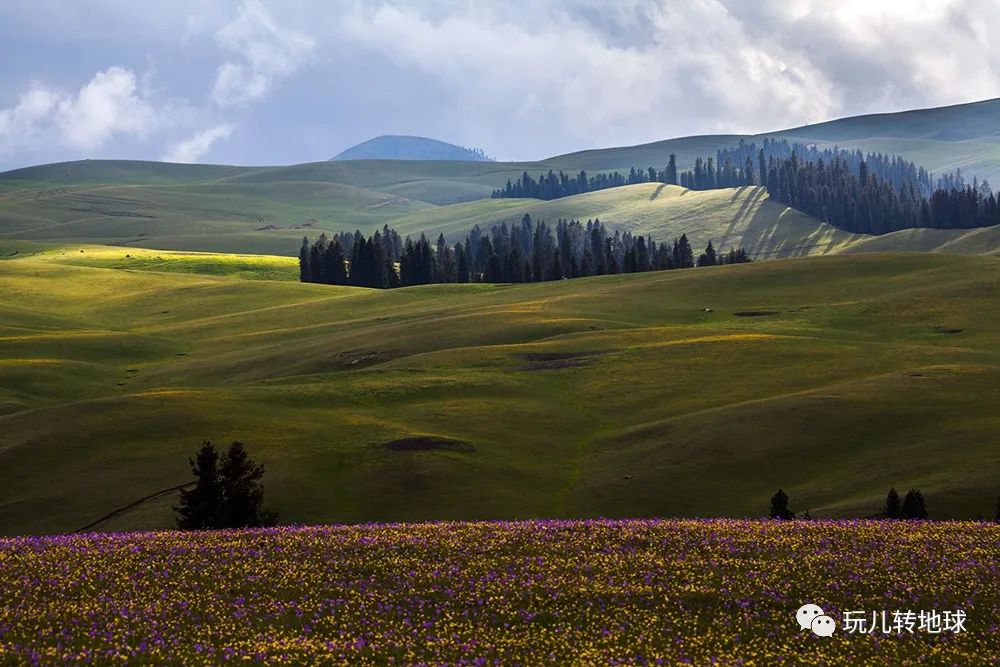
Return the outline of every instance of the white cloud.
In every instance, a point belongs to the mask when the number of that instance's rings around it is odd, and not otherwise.
[[[135,74],[126,68],[111,67],[98,73],[75,94],[62,94],[39,82],[33,82],[14,107],[0,110],[0,151],[7,153],[34,146],[41,142],[56,143],[78,150],[95,150],[116,134],[143,138],[150,132],[170,124],[169,112],[156,109],[143,92],[139,90]]]
[[[166,162],[187,163],[197,163],[203,155],[209,151],[215,142],[229,137],[234,129],[232,124],[225,123],[209,128],[173,145],[161,159]]]
[[[455,116],[481,128],[495,128],[492,142],[518,141],[514,134],[571,137],[580,148],[669,137],[673,127],[698,132],[769,129],[796,122],[824,119],[836,103],[829,81],[805,57],[769,42],[752,43],[740,23],[716,1],[634,6],[645,26],[646,40],[625,43],[601,29],[566,12],[517,21],[486,12],[457,11],[435,21],[412,9],[384,4],[372,12],[356,11],[344,24],[349,38],[443,84],[452,96],[439,107],[456,106]]]
[[[989,39],[1000,32],[1000,18],[993,0],[846,0],[832,4],[827,0],[624,0],[612,4],[582,0],[548,0],[483,7],[460,2],[388,2],[377,5],[357,5],[343,22],[343,38],[383,57],[380,62],[404,69],[446,93],[444,99],[409,99],[409,114],[432,111],[451,115],[465,140],[480,143],[510,157],[542,157],[536,152],[641,142],[687,134],[726,132],[762,132],[847,115],[968,101],[1000,95],[1000,52]]]
[[[219,31],[216,36],[219,43],[228,50],[240,56],[240,62],[227,61],[218,67],[212,93],[212,100],[221,107],[234,106],[265,97],[277,82],[293,74],[312,57],[315,47],[315,40],[301,32],[278,25],[259,0],[244,0],[238,17]]]
[[[58,107],[57,122],[64,138],[71,147],[88,150],[99,147],[113,134],[124,134],[143,138],[151,131],[161,126],[166,121],[139,90],[134,72],[121,67],[111,67],[99,73],[74,96],[61,100]]]
[[[47,88],[41,82],[33,82],[14,107],[0,110],[0,152],[9,153],[36,140],[42,125],[51,118],[59,102],[59,95]]]

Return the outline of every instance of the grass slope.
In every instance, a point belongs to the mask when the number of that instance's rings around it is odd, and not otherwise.
[[[846,233],[790,208],[769,200],[763,188],[742,188],[697,192],[674,186],[646,183],[581,194],[549,201],[504,199],[470,203],[426,210],[400,217],[392,223],[403,235],[427,230],[432,237],[443,232],[447,237],[460,238],[476,223],[485,228],[501,222],[519,222],[526,213],[536,220],[545,220],[553,224],[560,219],[600,219],[612,227],[653,236],[660,241],[668,241],[685,233],[700,251],[710,239],[720,248],[743,246],[757,258],[774,258],[834,252],[863,237]]]
[[[753,135],[709,135],[678,138],[633,146],[583,151],[549,158],[549,162],[561,164],[570,169],[627,169],[633,166],[664,166],[671,153],[675,153],[682,168],[689,167],[697,156],[712,157],[718,149],[735,145],[741,140],[760,142],[764,136],[783,137],[789,140],[862,149],[866,151],[899,154],[932,171],[939,172],[960,168],[970,179],[974,173],[997,184],[1000,179],[1000,98],[975,103],[894,113],[857,116],[811,125]]]
[[[876,511],[888,486],[923,488],[933,516],[973,516],[993,512],[998,457],[992,445],[1000,427],[1000,316],[994,306],[1000,279],[1000,260],[947,255],[873,255],[839,256],[520,286],[454,285],[379,291],[180,273],[85,266],[90,248],[11,257],[0,266],[0,533],[69,531],[189,477],[186,459],[202,440],[243,440],[267,468],[268,498],[289,522],[655,515],[759,515],[779,485],[790,493],[794,510],[810,509],[814,516],[863,515]],[[174,498],[168,495],[115,518],[102,528],[168,527]],[[470,443],[475,450],[392,451],[383,442],[415,435],[455,438]]]
[[[168,186],[126,185],[76,186],[27,190],[7,195],[0,203],[0,239],[131,245],[163,249],[216,250],[270,254],[295,254],[303,235],[318,235],[318,230],[337,231],[356,228],[373,230],[400,215],[429,208],[430,204],[393,194],[333,183],[315,182],[248,183],[220,183]]]
[[[1000,254],[1000,225],[985,228],[958,230],[916,229],[904,230],[876,237],[867,237],[843,249],[844,252],[892,252],[909,251],[996,255]]]

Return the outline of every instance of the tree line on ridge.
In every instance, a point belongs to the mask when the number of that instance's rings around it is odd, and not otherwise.
[[[313,243],[304,237],[299,254],[300,281],[304,282],[384,288],[437,283],[515,283],[548,281],[582,277],[751,262],[744,248],[734,248],[722,253],[710,241],[704,251],[696,256],[685,234],[669,243],[659,243],[651,237],[618,231],[610,232],[601,220],[560,220],[553,226],[525,215],[519,223],[495,225],[484,231],[476,224],[465,237],[465,242],[448,243],[442,233],[433,245],[423,233],[418,239],[401,239],[398,233],[387,226],[367,237],[360,232],[322,235]]]

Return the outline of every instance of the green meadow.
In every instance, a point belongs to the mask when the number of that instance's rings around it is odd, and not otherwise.
[[[562,167],[545,163],[422,162],[371,160],[305,164],[286,167],[227,167],[115,161],[87,161],[29,168],[0,175],[0,243],[36,241],[58,244],[99,244],[160,250],[295,256],[303,238],[357,229],[369,235],[386,224],[407,236],[444,234],[450,241],[463,239],[471,226],[518,223],[525,215],[554,224],[561,219],[601,219],[610,227],[669,241],[686,233],[699,251],[711,239],[718,248],[743,247],[757,260],[856,251],[942,251],[981,254],[1000,252],[1000,233],[994,227],[981,230],[910,230],[880,237],[850,234],[770,199],[763,187],[695,191],[657,183],[630,185],[552,200],[488,198],[491,190],[527,169],[537,175],[542,169]]]
[[[933,517],[992,516],[1000,481],[994,436],[1000,426],[1000,316],[994,306],[1000,279],[1000,259],[927,253],[842,255],[523,285],[439,285],[384,291],[296,283],[294,259],[43,244],[0,240],[0,463],[0,534],[72,532],[147,496],[155,497],[96,525],[101,529],[170,527],[176,494],[155,494],[189,480],[188,459],[203,440],[242,441],[266,467],[267,499],[287,523],[442,519],[623,516],[761,516],[778,486],[790,493],[792,509],[830,517],[872,515],[889,487],[922,489]],[[385,443],[414,436],[430,437],[428,449],[404,452]]]

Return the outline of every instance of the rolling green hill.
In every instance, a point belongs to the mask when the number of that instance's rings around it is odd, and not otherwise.
[[[711,240],[720,248],[745,247],[751,255],[760,259],[836,252],[865,237],[844,232],[769,199],[764,188],[746,188],[705,191],[691,191],[680,187],[653,183],[646,183],[581,194],[549,201],[507,199],[489,200],[426,210],[400,217],[392,225],[403,234],[428,231],[432,237],[442,232],[450,239],[458,239],[475,223],[484,228],[502,222],[518,222],[526,213],[536,220],[581,219],[599,218],[611,227],[643,234],[651,234],[660,241],[668,241],[684,233],[698,249]]]
[[[992,513],[998,480],[994,437],[1000,427],[1000,319],[993,303],[1000,283],[1000,260],[991,257],[875,254],[813,258],[515,286],[447,285],[380,291],[261,280],[237,258],[146,253],[124,259],[121,249],[26,246],[17,256],[4,241],[0,274],[0,533],[72,531],[140,498],[188,480],[187,458],[204,438],[222,443],[239,438],[267,467],[267,494],[286,522],[551,516],[760,515],[777,486],[789,491],[795,508],[820,516],[865,515],[876,511],[888,486],[922,488],[934,517]],[[174,498],[168,493],[99,525],[102,529],[166,527]],[[412,451],[396,451],[384,443],[409,436],[456,439],[468,446]],[[295,267],[291,260],[272,260],[281,272]],[[164,272],[172,262],[187,263],[176,272]]]
[[[329,174],[319,165],[302,165],[265,176],[277,180],[254,181],[265,177],[255,172],[218,181],[175,185],[80,185],[25,189],[0,196],[0,239],[45,241],[60,243],[101,243],[173,250],[191,250],[294,255],[303,236],[359,228],[369,233],[387,223],[404,235],[444,233],[452,239],[465,234],[475,223],[487,228],[494,223],[518,221],[526,214],[545,220],[599,218],[614,228],[652,235],[665,241],[686,233],[698,247],[712,239],[719,247],[744,246],[760,259],[832,252],[861,237],[849,235],[789,208],[769,201],[762,187],[698,192],[652,183],[603,190],[550,201],[488,198],[440,207],[391,192],[407,184],[376,190],[310,179]],[[386,175],[369,174],[361,181],[378,181]],[[291,171],[304,181],[281,180]],[[317,173],[305,173],[314,166]]]
[[[698,193],[652,184],[619,188],[551,201],[488,200],[491,191],[527,172],[627,169],[632,166],[665,165],[670,153],[677,152],[682,169],[698,155],[712,155],[719,147],[762,136],[712,135],[675,139],[638,146],[583,151],[538,162],[510,163],[431,160],[342,160],[286,166],[246,167],[93,160],[30,167],[0,174],[0,240],[114,244],[161,249],[273,254],[295,254],[302,236],[358,228],[368,234],[388,223],[405,234],[432,233],[460,234],[473,225],[520,219],[527,212],[537,219],[599,218],[616,227],[668,239],[686,232],[701,246],[710,238],[722,246],[743,244],[759,258],[858,250],[941,250],[990,254],[1000,248],[996,230],[971,233],[914,231],[870,241],[834,230],[798,212],[771,203],[758,191],[745,189]],[[1000,180],[1000,99],[975,104],[844,119],[772,133],[790,139],[899,153],[930,169],[958,169]]]
[[[861,149],[865,151],[898,154],[934,172],[950,171],[959,168],[971,179],[974,174],[1000,184],[1000,98],[973,103],[894,113],[857,116],[806,126],[752,135],[712,135],[685,137],[633,146],[583,151],[549,158],[548,162],[561,164],[568,169],[628,169],[633,166],[664,166],[671,153],[676,153],[680,167],[689,168],[697,156],[713,157],[717,149],[735,145],[741,140],[760,142],[763,137],[782,137],[788,140]]]
[[[388,224],[404,235],[443,234],[456,241],[472,227],[517,222],[526,214],[537,220],[581,219],[599,218],[613,228],[650,235],[664,242],[686,233],[698,249],[711,240],[720,248],[741,246],[760,259],[855,251],[946,251],[981,254],[1000,253],[1000,231],[992,228],[979,230],[911,230],[874,238],[844,232],[769,199],[762,187],[699,191],[652,183],[625,186],[548,201],[529,199],[487,199],[441,206],[386,192],[322,181],[249,182],[241,179],[181,185],[83,185],[26,189],[0,195],[0,242],[32,241],[81,244],[98,243],[169,250],[230,252],[294,256],[303,237],[358,228],[368,233]]]

